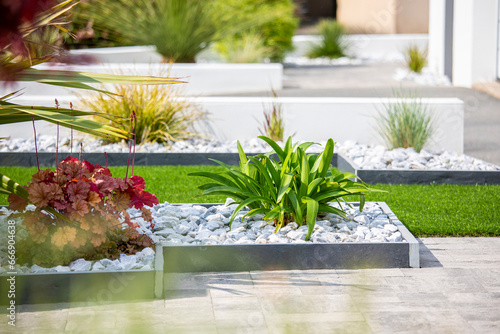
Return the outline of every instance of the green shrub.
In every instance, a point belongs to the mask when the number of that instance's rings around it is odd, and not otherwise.
[[[235,16],[242,19],[249,15],[259,17],[270,18],[255,25],[247,31],[253,33],[260,34],[264,41],[264,46],[268,49],[267,57],[276,62],[282,62],[285,56],[286,52],[293,50],[293,43],[292,39],[299,24],[299,20],[295,15],[295,3],[291,0],[226,0],[223,2],[229,4],[236,9],[234,13]],[[242,33],[237,33],[232,36],[237,39],[242,38]],[[219,50],[224,57],[224,50]]]
[[[283,149],[270,139],[263,136],[258,136],[272,147],[273,151],[268,154],[247,157],[238,141],[238,149],[240,157],[239,167],[232,167],[218,161],[212,160],[226,168],[225,172],[220,173],[200,172],[189,175],[207,177],[214,182],[205,184],[199,187],[205,194],[216,194],[229,196],[235,199],[238,205],[231,218],[231,223],[245,206],[251,209],[243,218],[253,216],[257,214],[264,214],[264,220],[275,222],[276,232],[283,226],[292,221],[300,225],[306,222],[308,230],[305,240],[309,240],[314,228],[318,213],[332,213],[345,216],[343,211],[327,204],[333,201],[339,201],[346,195],[361,195],[360,211],[364,204],[364,195],[372,190],[366,184],[349,180],[356,177],[351,173],[346,173],[335,175],[330,164],[333,156],[334,144],[332,139],[328,140],[324,150],[320,155],[309,155],[304,152],[314,143],[309,142],[298,145],[293,145],[290,136]],[[272,154],[277,155],[278,160],[273,159]]]
[[[100,93],[90,95],[80,96],[80,102],[83,107],[91,111],[98,111],[110,115],[114,115],[127,119],[133,110],[137,116],[136,137],[136,143],[156,142],[164,143],[196,137],[196,133],[191,130],[194,122],[205,115],[197,106],[185,100],[179,98],[181,95],[178,89],[171,86],[147,85],[122,85],[114,85],[114,92],[123,97],[119,99]],[[119,128],[130,132],[129,121],[122,124],[114,124]],[[162,70],[157,76],[168,76],[168,71]],[[118,138],[108,138],[112,142],[121,140]]]
[[[259,15],[255,15],[248,9],[242,6],[235,6],[231,3],[224,0],[138,0],[134,1],[126,0],[102,1],[93,0],[89,7],[89,11],[82,16],[83,22],[93,22],[94,29],[101,31],[109,31],[114,33],[117,40],[126,45],[155,45],[158,51],[167,61],[180,62],[194,62],[196,55],[212,43],[225,37],[239,33],[274,19],[277,14],[270,12],[264,12]]]
[[[380,134],[386,142],[389,148],[393,149],[401,147],[406,148],[413,147],[416,152],[420,152],[425,145],[435,132],[433,120],[426,107],[422,104],[420,100],[413,96],[405,97],[401,92],[395,92],[395,97],[400,98],[398,102],[385,105],[383,110],[378,112],[377,126]]]
[[[407,65],[410,70],[416,73],[421,73],[422,69],[427,65],[427,51],[422,51],[416,46],[410,46],[405,52],[405,60]]]
[[[310,58],[326,57],[332,59],[346,56],[346,51],[348,44],[345,39],[345,30],[343,26],[335,20],[326,19],[320,21],[317,28],[321,37],[321,43],[312,45],[310,50],[307,55]]]
[[[264,40],[260,34],[252,33],[242,33],[241,37],[231,36],[224,39],[216,43],[216,51],[224,57],[227,62],[234,63],[255,63],[262,62],[265,58],[269,56],[269,49],[264,44]]]

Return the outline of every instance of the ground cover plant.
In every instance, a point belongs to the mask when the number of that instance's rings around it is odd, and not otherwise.
[[[328,140],[323,151],[319,154],[306,154],[306,150],[315,143],[307,142],[299,145],[293,144],[290,136],[283,148],[271,139],[262,135],[258,137],[270,145],[272,150],[269,154],[252,156],[247,157],[239,143],[238,148],[240,158],[239,167],[229,166],[221,162],[212,160],[226,169],[223,173],[216,173],[198,172],[189,175],[207,177],[212,182],[201,185],[199,189],[205,194],[213,194],[226,195],[233,198],[238,205],[234,211],[230,221],[234,220],[239,211],[246,207],[251,209],[243,218],[263,213],[265,221],[274,221],[276,232],[282,227],[293,221],[300,226],[307,223],[308,231],[305,240],[309,240],[314,228],[318,215],[324,213],[333,213],[338,215],[345,216],[343,211],[328,205],[332,202],[340,202],[345,196],[360,195],[360,211],[364,205],[364,196],[368,193],[375,190],[361,182],[351,181],[356,176],[351,173],[336,173],[331,166],[334,148],[334,143],[332,139]]]
[[[371,193],[366,196],[367,201],[385,201],[394,213],[409,229],[416,237],[441,236],[500,236],[500,213],[497,205],[500,201],[500,185],[456,185],[440,184],[418,185],[403,185],[375,184],[375,188],[388,191],[385,193]],[[200,171],[215,173],[224,171],[225,167],[201,165],[199,166],[135,166],[136,173],[143,177],[146,183],[146,191],[153,193],[157,196],[160,203],[167,201],[171,203],[224,203],[227,196],[219,195],[199,196],[200,192],[196,187],[206,179],[199,177],[192,177],[187,174]],[[10,175],[23,184],[27,184],[37,167],[0,167],[0,171]],[[124,176],[126,171],[126,166],[119,167],[109,167],[113,175]],[[6,195],[0,195],[0,205],[8,204]],[[358,198],[352,198],[347,197],[346,200],[358,200]],[[164,182],[167,175],[169,182]]]
[[[313,44],[307,54],[308,58],[313,58],[326,57],[332,59],[338,58],[346,56],[346,51],[348,47],[348,44],[345,39],[345,30],[343,26],[335,20],[329,20],[325,19],[320,21],[317,27],[321,40],[318,44]]]
[[[434,121],[426,106],[422,103],[420,99],[414,96],[410,93],[406,94],[404,92],[394,91],[394,96],[400,100],[394,103],[387,103],[382,110],[378,111],[377,125],[376,126],[379,133],[386,143],[387,147],[391,149],[402,147],[403,148],[413,147],[416,152],[420,152],[432,137],[435,132],[435,128]]]

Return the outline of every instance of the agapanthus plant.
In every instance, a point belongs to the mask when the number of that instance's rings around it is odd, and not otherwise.
[[[139,209],[142,213],[142,218],[153,226],[151,213],[148,207],[159,203],[155,195],[145,191],[145,183],[142,177],[136,176],[125,178],[113,177],[111,171],[106,167],[91,164],[87,161],[69,157],[60,162],[54,172],[49,169],[39,171],[33,175],[30,183],[25,188],[28,194],[28,201],[14,194],[9,195],[8,199],[12,210],[17,210],[24,219],[23,222],[35,247],[51,249],[55,252],[72,254],[71,258],[94,252],[96,248],[102,246],[110,241],[119,239],[126,235],[140,237],[131,231],[138,227],[126,210],[130,208]],[[25,210],[29,202],[37,207],[34,211]],[[151,240],[144,236],[143,241],[149,245]]]

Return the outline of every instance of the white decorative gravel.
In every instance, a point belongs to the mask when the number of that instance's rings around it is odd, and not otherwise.
[[[243,210],[237,215],[230,229],[229,220],[236,206],[230,198],[223,204],[209,207],[193,204],[174,205],[165,203],[151,207],[155,225],[153,231],[141,217],[134,220],[140,225],[138,231],[151,237],[156,244],[194,246],[203,245],[260,244],[341,243],[368,242],[406,242],[397,227],[376,203],[367,203],[363,211],[345,206],[346,218],[333,214],[326,214],[318,220],[309,241],[305,241],[307,230],[306,224],[300,226],[294,221],[283,227],[276,233],[272,222],[265,222],[262,215],[242,220],[242,216],[248,211]],[[28,266],[21,264],[16,264],[16,272],[23,273],[134,270],[150,270],[154,268],[154,249],[146,248],[134,255],[121,255],[119,259],[112,260],[104,259],[97,261],[75,260],[67,266],[58,266],[51,268],[44,268],[37,265]],[[8,272],[7,259],[7,216],[13,212],[5,208],[0,209],[0,274]],[[20,238],[27,238],[27,232],[18,218],[16,226],[16,235]],[[140,212],[135,209],[128,209],[129,213],[134,216]]]
[[[344,209],[347,214],[346,218],[333,214],[326,214],[318,219],[309,241],[305,241],[307,230],[306,224],[300,226],[293,221],[276,232],[272,222],[263,221],[263,214],[242,220],[242,216],[249,210],[240,211],[230,227],[229,222],[236,206],[230,198],[224,204],[207,208],[203,206],[190,204],[178,205],[173,205],[166,203],[154,206],[152,210],[155,224],[154,235],[159,238],[159,242],[165,245],[219,245],[242,244],[285,244],[308,243],[339,243],[362,242],[404,242],[397,226],[393,224],[377,203],[368,203],[362,212],[344,205]]]
[[[416,169],[441,170],[445,169],[452,170],[482,170],[491,171],[500,170],[497,166],[469,156],[446,151],[435,152],[423,150],[417,154],[412,148],[388,150],[382,145],[362,145],[350,140],[345,142],[336,144],[335,151],[349,158],[361,169]],[[184,141],[178,141],[169,146],[156,143],[136,146],[136,152],[165,153],[237,153],[236,141],[223,142],[214,140],[191,139]],[[73,152],[79,152],[79,146],[82,141],[84,153],[95,152],[120,153],[127,153],[129,149],[125,142],[113,144],[103,145],[99,140],[91,139],[81,139],[73,141]],[[34,152],[34,139],[27,139],[13,138],[6,140],[0,140],[0,152]],[[241,143],[246,153],[264,153],[270,150],[269,146],[260,139],[255,138]],[[41,135],[37,137],[39,152],[56,152],[56,136]],[[60,139],[59,152],[70,152],[69,138]],[[309,154],[321,152],[323,146],[315,145],[308,150]]]

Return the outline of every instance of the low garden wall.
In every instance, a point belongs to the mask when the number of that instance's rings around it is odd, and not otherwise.
[[[251,97],[199,97],[189,99],[198,104],[209,114],[206,120],[199,120],[196,125],[197,130],[208,137],[220,140],[246,140],[258,137],[264,119],[263,112],[272,108],[273,104],[281,106],[285,123],[285,136],[293,135],[295,140],[326,141],[329,137],[339,142],[354,140],[362,144],[384,144],[375,128],[377,115],[387,104],[396,103],[401,100],[394,98],[273,98]],[[462,154],[464,137],[464,106],[462,101],[456,98],[425,98],[420,101],[426,106],[435,119],[436,132],[426,148],[435,151],[445,150]],[[0,131],[3,136],[30,138],[32,134],[32,123],[21,123],[13,126],[0,126]],[[15,100],[19,104],[53,106],[53,98],[45,96],[27,96]],[[37,132],[51,135],[55,133],[53,125],[44,124],[37,127]],[[66,96],[58,101],[64,105],[72,101],[78,108],[75,97]]]
[[[166,69],[170,68],[169,76],[179,78],[187,83],[175,84],[185,95],[202,95],[250,92],[259,92],[283,89],[283,66],[277,63],[259,64],[196,63],[192,64],[181,63],[169,65],[158,63],[149,64],[145,63],[108,63],[106,64],[80,65],[50,65],[44,64],[34,67],[39,69],[66,70],[84,72],[132,75],[147,75],[158,76],[166,73]],[[17,82],[4,86],[0,86],[0,94],[4,95],[23,88],[24,95],[41,96],[47,95],[58,99],[65,96],[81,93],[81,90],[71,89],[32,82]]]
[[[210,138],[221,140],[246,140],[254,138],[261,134],[259,130],[264,120],[263,112],[270,109],[274,105],[281,106],[285,123],[285,136],[293,135],[295,140],[322,141],[332,138],[338,142],[354,140],[361,144],[384,144],[376,129],[376,120],[378,113],[386,105],[399,102],[398,98],[273,98],[251,97],[198,97],[189,99],[198,104],[209,113],[207,119],[197,121],[196,130]],[[462,154],[464,149],[464,103],[456,98],[423,98],[422,102],[435,119],[436,132],[425,149],[437,151],[445,150]],[[32,123],[20,123],[15,125],[0,126],[0,133],[5,136],[32,138]],[[53,106],[53,96],[27,96],[15,100],[18,104],[35,105]],[[37,133],[54,135],[55,131],[53,124],[40,124],[37,128]],[[66,96],[58,100],[64,107],[71,101],[78,107],[75,97]],[[62,135],[67,135],[69,131],[65,128]]]

